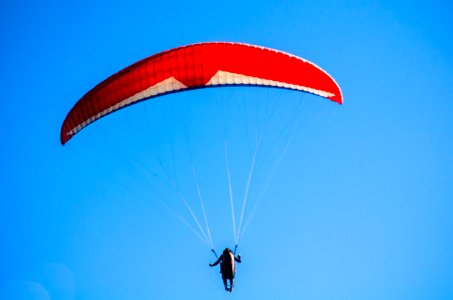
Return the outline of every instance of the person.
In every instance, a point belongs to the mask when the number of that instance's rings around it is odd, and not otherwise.
[[[236,270],[235,269],[235,261],[241,264],[241,258],[240,254],[236,257],[232,251],[228,248],[226,248],[216,262],[208,264],[212,267],[220,263],[220,273],[222,274],[222,278],[226,291],[232,292],[234,283],[234,278]],[[231,281],[228,287],[227,280]]]

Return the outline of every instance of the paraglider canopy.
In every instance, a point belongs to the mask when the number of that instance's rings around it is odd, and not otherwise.
[[[61,128],[60,140],[63,145],[84,127],[108,114],[127,106],[152,97],[174,92],[200,88],[228,85],[245,85],[268,86],[298,90],[315,94],[341,104],[343,100],[340,89],[332,77],[320,68],[308,61],[293,55],[276,50],[242,43],[213,42],[193,44],[172,49],[148,57],[128,67],[106,79],[83,96],[69,112]]]

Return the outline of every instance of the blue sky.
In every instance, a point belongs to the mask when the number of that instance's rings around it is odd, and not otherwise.
[[[233,297],[239,299],[453,299],[453,182],[453,118],[452,5],[447,1],[361,1],[232,1],[228,2],[80,1],[7,1],[0,4],[1,71],[0,138],[2,145],[0,184],[0,299],[209,299]],[[203,41],[237,41],[275,48],[306,58],[329,72],[341,86],[345,101],[341,107],[318,97],[273,89],[232,88],[201,90],[165,96],[124,110],[97,122],[62,147],[59,142],[60,125],[70,108],[88,90],[113,73],[142,58],[173,47]],[[180,218],[192,222],[179,198],[158,179],[168,172],[176,179],[200,217],[187,151],[193,152],[216,250],[234,246],[223,148],[224,126],[228,126],[230,161],[237,213],[249,166],[252,137],[267,119],[257,99],[263,99],[278,111],[266,133],[266,144],[262,150],[262,167],[253,179],[246,220],[250,221],[238,245],[244,261],[239,267],[233,295],[224,292],[219,273],[207,266],[214,258],[209,249]],[[267,151],[299,102],[304,102],[300,120],[289,127],[296,130],[266,156]]]

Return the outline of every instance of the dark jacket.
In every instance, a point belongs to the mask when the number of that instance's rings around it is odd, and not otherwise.
[[[224,251],[223,253],[218,259],[215,263],[211,264],[211,266],[214,266],[220,263],[220,272],[222,273],[222,277],[228,279],[233,279],[236,271],[235,268],[235,261],[239,263],[241,263],[241,259],[239,255],[236,257],[231,251],[227,252]]]

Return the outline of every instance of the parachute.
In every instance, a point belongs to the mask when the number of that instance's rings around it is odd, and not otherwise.
[[[64,121],[61,129],[60,138],[62,146],[82,129],[97,120],[117,110],[144,100],[171,93],[209,87],[242,85],[265,86],[297,90],[315,94],[341,104],[343,100],[340,88],[331,76],[313,63],[293,55],[273,49],[241,43],[215,42],[208,42],[184,46],[172,49],[156,54],[137,62],[108,78],[96,86],[82,97],[69,112]]]
[[[166,143],[170,148],[167,166],[161,152],[156,149],[154,144],[160,144],[149,133],[155,128],[148,125],[149,115],[145,116],[143,128],[131,131],[149,135],[141,140],[152,143],[146,149],[155,156],[155,166],[146,155],[146,163],[132,157],[116,146],[126,144],[121,141],[108,146],[111,157],[104,151],[94,151],[102,154],[108,162],[115,161],[115,166],[121,161],[131,161],[126,170],[148,182],[139,188],[152,190],[153,198],[158,198],[205,243],[214,248],[195,164],[196,156],[202,157],[206,170],[215,172],[218,155],[216,146],[192,152],[192,146],[202,145],[198,141],[205,140],[214,146],[220,128],[213,123],[218,122],[224,134],[224,154],[227,179],[223,190],[229,196],[221,195],[222,185],[213,189],[216,195],[207,198],[228,198],[231,210],[231,218],[236,248],[254,211],[246,218],[252,182],[261,180],[261,192],[256,198],[254,209],[261,200],[280,159],[276,159],[263,177],[256,176],[268,157],[280,158],[284,155],[300,119],[303,101],[296,101],[298,107],[287,108],[293,101],[280,101],[276,98],[268,99],[254,95],[241,102],[234,97],[219,93],[220,100],[211,110],[207,102],[199,101],[196,120],[190,120],[190,105],[195,104],[187,96],[180,103],[171,102],[172,118],[163,117],[160,122],[173,122],[173,117],[176,121],[179,113],[181,125],[171,123],[165,131],[171,137],[171,127],[183,142],[173,141]],[[84,95],[70,110],[61,126],[60,139],[62,146],[84,128],[107,115],[126,107],[148,99],[173,93],[205,88],[227,86],[234,87],[243,86],[244,90],[258,92],[251,87],[271,87],[299,91],[304,93],[291,93],[299,97],[305,93],[317,95],[339,104],[343,103],[342,93],[337,83],[329,74],[314,64],[302,58],[277,50],[248,44],[224,42],[207,42],[178,47],[153,55],[135,63],[104,80]],[[187,215],[192,218],[192,225],[168,200],[173,196],[180,198]],[[205,225],[198,218],[188,200],[198,198]],[[193,124],[197,130],[198,142],[191,145],[190,133]],[[237,225],[234,201],[239,198],[242,203]],[[191,187],[189,177],[182,181],[186,186],[181,187],[179,180],[181,175],[192,176],[195,184]],[[236,170],[234,163],[230,167],[229,152],[237,155],[233,161],[241,166]],[[215,176],[208,172],[209,186],[215,186]],[[198,135],[202,130],[215,132],[204,139],[205,135]],[[231,128],[227,125],[229,118],[236,121]],[[115,178],[125,189],[131,186]],[[269,138],[267,143],[263,142],[264,130]],[[168,197],[161,195],[167,191],[175,194]],[[160,117],[156,111],[152,110],[152,118]],[[133,126],[140,125],[134,114]],[[197,127],[197,121],[201,123],[206,116],[208,121]],[[228,143],[231,133],[236,143]],[[222,218],[215,218],[220,224],[225,224]],[[189,109],[182,107],[182,103],[189,104]],[[230,170],[236,171],[233,180]],[[102,137],[108,136],[109,141],[112,136],[104,133]],[[239,151],[235,151],[234,145],[239,145]],[[115,134],[122,135],[111,126]],[[192,196],[187,196],[186,191],[192,192]],[[87,142],[82,148],[90,148]],[[129,145],[133,151],[139,148]],[[244,191],[239,196],[236,190]],[[278,113],[277,107],[281,109],[282,115]],[[180,153],[175,153],[174,148],[179,149]],[[215,155],[209,155],[211,149]],[[123,171],[120,176],[126,178]]]

